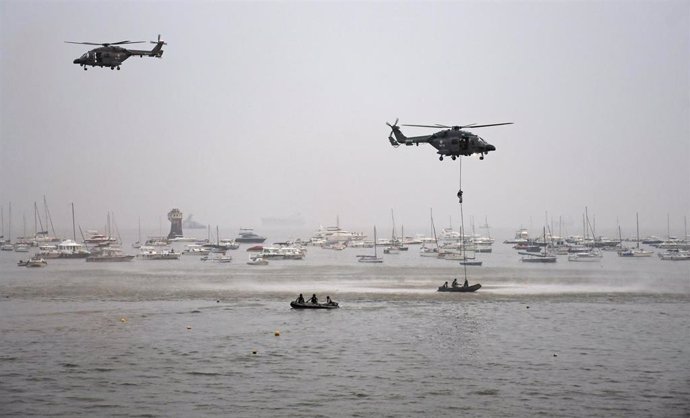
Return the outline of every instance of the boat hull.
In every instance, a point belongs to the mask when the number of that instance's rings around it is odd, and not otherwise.
[[[465,287],[465,286],[452,287],[448,287],[440,286],[438,289],[439,292],[474,292],[481,288],[481,284],[478,283],[473,285]]]
[[[303,303],[299,303],[295,301],[291,301],[290,306],[294,309],[335,309],[339,308],[338,302],[333,302],[330,304],[318,304],[320,303],[315,304],[307,302]]]
[[[86,262],[127,262],[132,260],[136,257],[133,255],[124,255],[122,256],[118,256],[88,257],[86,258]]]

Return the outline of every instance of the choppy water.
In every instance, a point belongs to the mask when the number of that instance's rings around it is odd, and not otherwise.
[[[495,243],[494,254],[483,255],[484,267],[468,269],[470,281],[484,285],[477,294],[440,294],[434,291],[442,282],[462,275],[456,263],[419,257],[414,247],[406,254],[386,257],[384,265],[359,265],[354,256],[371,250],[332,251],[310,248],[305,261],[275,261],[265,267],[246,266],[246,252],[233,251],[232,264],[201,263],[195,256],[167,262],[139,261],[99,265],[78,260],[53,260],[43,269],[18,268],[14,263],[25,254],[0,253],[0,414],[11,416],[494,416],[689,416],[690,408],[690,263],[621,258],[607,253],[601,263],[569,263],[564,257],[555,265],[523,265],[510,247]],[[343,307],[337,311],[291,311],[288,302],[300,293],[334,297]]]

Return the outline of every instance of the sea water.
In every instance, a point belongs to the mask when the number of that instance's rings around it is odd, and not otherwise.
[[[176,261],[134,261],[126,263],[86,263],[82,260],[50,260],[45,268],[16,267],[22,253],[0,253],[0,416],[382,416],[634,416],[677,417],[690,415],[690,262],[668,262],[653,258],[629,259],[608,252],[599,263],[575,263],[561,256],[556,264],[523,264],[511,246],[495,243],[493,254],[479,254],[485,265],[466,268],[469,282],[483,284],[477,294],[436,293],[437,286],[454,278],[464,279],[464,269],[455,262],[419,257],[416,245],[398,255],[385,255],[383,265],[357,264],[355,255],[373,253],[372,249],[327,250],[310,247],[304,261],[271,261],[268,266],[247,266],[246,246],[232,252],[232,264],[204,262],[191,255]],[[296,311],[288,305],[300,293],[334,298],[342,308],[328,311]]]

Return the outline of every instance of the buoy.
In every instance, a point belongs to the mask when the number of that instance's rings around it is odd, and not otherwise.
[[[557,357],[557,354],[555,353],[554,352],[553,357]]]
[[[189,330],[193,329],[192,328],[191,325],[187,325],[186,329],[187,328]]]
[[[281,331],[277,330],[274,332],[274,336],[280,336],[280,332]]]
[[[526,309],[529,309],[531,307],[527,306],[526,305]]]
[[[128,321],[126,317],[121,317],[120,320],[122,323],[126,323]]]
[[[254,350],[253,349],[252,354],[256,355],[258,353],[256,352],[258,351]]]
[[[220,303],[220,300],[215,301],[218,303]]]

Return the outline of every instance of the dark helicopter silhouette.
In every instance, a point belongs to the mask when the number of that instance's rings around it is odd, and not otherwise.
[[[397,147],[403,144],[409,146],[421,143],[428,143],[437,149],[437,154],[440,154],[439,160],[443,160],[445,156],[449,156],[454,160],[460,156],[469,156],[473,154],[479,154],[482,161],[487,153],[496,149],[493,145],[489,144],[480,137],[462,129],[496,126],[512,124],[512,122],[480,125],[473,124],[461,126],[449,126],[437,124],[433,125],[409,125],[405,124],[401,126],[433,128],[437,129],[444,128],[444,130],[426,136],[406,137],[401,131],[398,125],[398,118],[394,124],[386,123],[391,128],[391,132],[388,138],[392,146]]]
[[[162,49],[163,45],[167,45],[158,34],[158,40],[150,42],[156,44],[152,50],[136,50],[123,48],[116,45],[143,43],[146,41],[123,41],[111,43],[72,42],[70,41],[64,41],[67,43],[90,45],[101,45],[101,47],[92,49],[73,61],[74,64],[78,64],[86,70],[88,66],[110,67],[111,70],[115,69],[120,70],[120,65],[131,56],[137,56],[141,57],[146,56],[161,58],[164,51]]]

